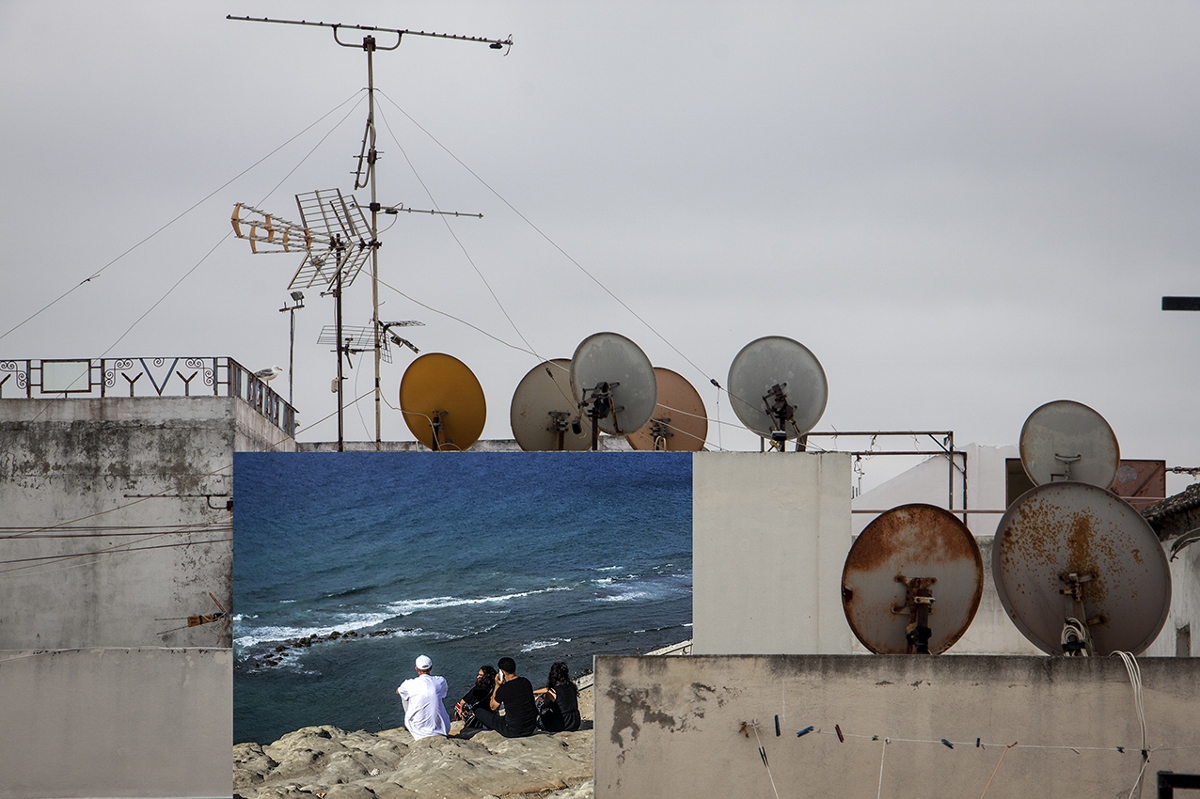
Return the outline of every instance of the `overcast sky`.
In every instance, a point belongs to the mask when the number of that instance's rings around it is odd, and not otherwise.
[[[542,359],[566,357],[592,332],[618,331],[697,386],[709,411],[711,447],[757,449],[709,379],[725,383],[731,360],[745,344],[763,335],[789,335],[814,351],[829,377],[829,403],[817,430],[954,430],[956,443],[1015,444],[1025,416],[1045,401],[1069,397],[1099,410],[1116,430],[1123,457],[1167,459],[1168,465],[1199,466],[1200,314],[1161,312],[1162,295],[1200,295],[1200,8],[1192,3],[687,3],[115,2],[0,2],[0,224],[5,240],[0,334],[70,290],[65,298],[0,339],[0,358],[227,355],[252,369],[288,362],[287,287],[298,257],[256,255],[230,235],[229,212],[238,200],[296,219],[294,194],[334,186],[348,192],[365,121],[366,58],[361,49],[338,47],[327,29],[228,21],[225,14],[375,25],[516,40],[507,53],[478,44],[407,37],[398,50],[376,54],[381,202],[483,213],[483,220],[404,215],[381,237],[382,318],[424,321],[407,336],[423,351],[453,353],[478,374],[489,404],[485,438],[509,438],[509,399],[522,376]],[[303,426],[334,413],[334,356],[316,338],[333,320],[333,302],[312,292],[296,319],[296,403]],[[365,275],[347,291],[346,323],[370,323],[370,287]],[[347,439],[374,438],[372,406],[346,411]],[[410,352],[384,367],[384,395],[393,406]],[[348,382],[351,396],[370,391],[371,358],[362,355]],[[398,411],[384,408],[384,439],[412,439]],[[305,429],[300,440],[335,439],[332,419]],[[181,218],[121,259],[116,258],[183,213]],[[286,396],[286,373],[273,386]]]

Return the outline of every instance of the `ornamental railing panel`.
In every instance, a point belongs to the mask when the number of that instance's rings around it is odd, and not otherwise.
[[[237,397],[289,435],[295,436],[296,410],[271,389],[267,383],[233,359],[226,357],[156,357],[152,358],[52,359],[0,360],[0,398],[48,399],[77,397],[222,396]]]

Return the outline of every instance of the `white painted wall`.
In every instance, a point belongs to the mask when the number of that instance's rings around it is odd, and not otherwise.
[[[232,649],[97,648],[78,650],[0,652],[0,798],[33,799],[41,797],[231,796]]]
[[[841,572],[850,543],[850,456],[842,453],[698,453],[693,458],[693,651],[698,654],[797,653],[849,653],[852,637],[840,601]]]

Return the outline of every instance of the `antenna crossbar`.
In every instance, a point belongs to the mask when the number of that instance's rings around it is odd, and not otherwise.
[[[405,35],[484,43],[497,47],[512,46],[513,42],[511,35],[504,39],[494,39],[462,35],[404,29],[396,29],[377,26],[347,24],[339,23],[329,23],[322,21],[292,20],[243,16],[227,15],[228,20],[253,22],[325,27],[333,29],[335,36],[338,29],[343,29],[394,34],[401,38]]]

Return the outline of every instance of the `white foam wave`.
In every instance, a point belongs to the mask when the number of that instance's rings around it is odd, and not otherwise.
[[[236,640],[240,646],[249,647],[258,644],[293,640],[313,636],[327,636],[334,632],[343,634],[376,626],[394,617],[391,613],[356,614],[341,622],[318,626],[301,627],[297,626],[265,626],[241,631]],[[397,631],[396,635],[412,635],[421,634],[421,629],[407,631]]]
[[[547,593],[572,590],[567,586],[552,586],[547,588],[485,597],[469,598],[449,596],[433,597],[394,602],[386,606],[394,615],[406,616],[419,611],[463,606],[489,604],[506,602],[515,599]]]
[[[526,654],[536,650],[558,646],[560,643],[569,642],[571,638],[560,638],[562,639],[540,640],[535,640],[521,647],[520,652]]]

